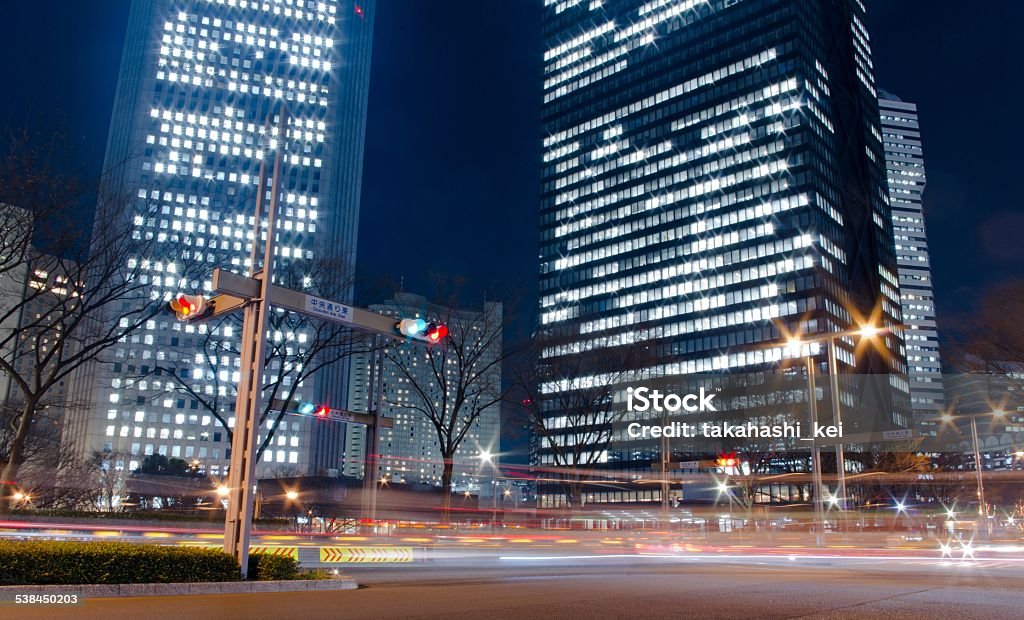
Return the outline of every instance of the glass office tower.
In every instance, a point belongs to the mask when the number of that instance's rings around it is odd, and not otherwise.
[[[248,273],[260,163],[276,145],[264,126],[279,127],[286,109],[287,135],[277,227],[277,260],[303,268],[324,257],[354,264],[374,8],[374,0],[136,0],[132,5],[105,160],[111,191],[130,197],[137,235],[156,238],[160,244],[187,244],[187,259],[241,273]],[[83,451],[108,450],[118,455],[116,466],[132,469],[149,453],[195,461],[209,473],[224,473],[230,447],[224,429],[195,400],[172,389],[170,379],[156,368],[172,368],[191,379],[194,389],[205,395],[226,389],[226,415],[233,417],[233,385],[238,379],[238,355],[221,355],[209,369],[200,346],[207,327],[178,323],[171,314],[161,316],[112,351],[110,362],[96,378],[95,409],[76,440]],[[341,425],[312,425],[300,417],[285,416],[261,465],[304,473],[336,463],[344,440]],[[140,255],[150,274],[155,299],[186,289],[209,290],[210,279],[182,283],[179,265]],[[303,399],[341,400],[347,368],[335,368],[301,389]],[[301,342],[302,334],[286,335]]]
[[[540,237],[540,336],[548,342],[543,358],[600,354],[603,349],[641,344],[653,357],[643,376],[649,378],[777,370],[795,355],[786,344],[786,333],[813,334],[845,330],[867,321],[892,327],[900,322],[899,284],[865,9],[858,0],[546,0]],[[904,345],[898,333],[882,337],[882,348],[853,355],[857,343],[847,338],[838,343],[839,372],[882,375],[886,384],[869,425],[874,429],[910,426]],[[635,445],[628,450],[611,449],[601,460],[625,462],[645,453]],[[579,378],[575,385],[597,384],[611,375],[598,373]],[[825,347],[812,349],[821,373],[827,373]],[[544,386],[550,398],[573,382]],[[551,463],[538,441],[535,461]],[[657,454],[656,440],[647,454]]]

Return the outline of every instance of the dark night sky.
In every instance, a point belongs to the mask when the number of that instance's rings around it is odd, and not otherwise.
[[[380,0],[377,12],[359,246],[360,272],[369,280],[385,274],[396,280],[403,275],[406,290],[431,293],[431,274],[461,274],[467,278],[467,303],[535,286],[540,58],[539,1],[517,0]],[[1024,54],[1019,26],[1024,20],[1024,2],[980,2],[967,9],[961,2],[875,0],[868,2],[877,84],[920,106],[929,183],[925,198],[941,326],[969,308],[972,295],[994,281],[1022,274],[1024,213],[1018,168],[1024,132],[1018,119],[1023,88],[1018,65]],[[72,156],[85,175],[99,175],[129,6],[128,0],[67,1],[5,4],[0,32],[0,52],[5,59],[0,102],[0,130],[28,126],[43,137],[56,128],[66,128],[73,142]]]

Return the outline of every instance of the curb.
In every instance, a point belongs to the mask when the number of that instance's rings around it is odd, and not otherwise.
[[[278,581],[167,583],[125,584],[88,584],[0,586],[0,601],[13,600],[15,595],[31,594],[42,595],[77,595],[84,599],[118,597],[163,596],[218,594],[238,594],[278,592],[353,590],[359,586],[353,578],[335,579]]]

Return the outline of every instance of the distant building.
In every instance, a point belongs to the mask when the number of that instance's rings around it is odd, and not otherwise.
[[[4,223],[0,234],[0,264],[4,268],[0,272],[0,356],[7,361],[16,359],[17,332],[22,319],[20,306],[25,298],[25,289],[28,280],[29,266],[20,254],[25,250],[22,246],[31,234],[32,224],[31,214],[23,209],[7,205],[0,204],[0,222]],[[11,395],[11,376],[0,369],[0,403],[5,402]]]
[[[971,357],[966,360],[972,371],[946,375],[946,395],[949,403],[948,412],[953,418],[952,422],[937,422],[934,433],[934,445],[941,451],[960,452],[966,455],[966,460],[973,463],[973,447],[971,441],[970,416],[974,416],[978,432],[979,447],[984,469],[1006,469],[1024,462],[1019,454],[1024,448],[1024,363],[1001,362],[989,368],[977,358]]]
[[[424,414],[411,408],[418,397],[404,385],[408,381],[392,359],[385,359],[383,393],[384,397],[383,416],[393,419],[393,427],[382,431],[380,438],[380,456],[378,477],[385,476],[389,481],[440,485],[443,464],[439,451],[436,429]],[[490,479],[490,464],[481,462],[481,452],[497,453],[500,445],[500,405],[496,403],[486,408],[468,430],[455,458],[454,488],[464,489]],[[431,322],[455,315],[463,318],[458,323],[469,323],[475,317],[487,316],[500,325],[502,306],[498,303],[487,302],[481,312],[454,310],[431,303],[423,297],[406,293],[397,293],[393,299],[370,307],[373,311],[398,318],[423,318]],[[349,423],[346,434],[344,454],[339,464],[342,474],[360,478],[364,476],[366,453],[366,427]],[[369,394],[372,357],[361,353],[352,361],[348,410],[366,412],[373,394]],[[415,379],[421,386],[437,386],[438,382],[429,364],[417,364],[417,358],[425,357],[425,348],[413,345],[394,349],[404,360],[402,366],[407,369],[421,369]],[[499,364],[488,371],[491,375],[487,380],[499,386],[501,381],[501,369]],[[490,355],[500,356],[501,341],[497,341]]]
[[[945,408],[940,350],[922,195],[927,186],[921,136],[916,105],[883,90],[878,92],[882,137],[885,153],[903,320],[907,328],[904,332],[908,373],[910,381],[911,405],[916,428],[923,434],[932,435],[936,432],[935,420]]]
[[[28,211],[0,204],[4,236],[0,244],[0,262],[3,266],[0,277],[0,356],[12,366],[16,376],[31,383],[36,369],[43,373],[42,380],[46,381],[46,373],[58,367],[57,360],[70,358],[79,350],[74,338],[61,341],[62,352],[54,358],[49,358],[67,320],[74,316],[67,308],[69,298],[79,297],[82,292],[81,282],[76,282],[77,264],[73,261],[40,252],[31,245],[32,215]],[[46,391],[38,409],[32,432],[37,438],[57,444],[66,430],[67,413],[71,407],[80,408],[84,406],[73,393],[72,387],[82,370],[78,368]],[[23,394],[12,376],[0,369],[0,404],[5,419],[21,409]]]

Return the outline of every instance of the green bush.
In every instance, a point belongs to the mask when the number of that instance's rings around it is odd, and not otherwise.
[[[300,578],[299,565],[295,559],[285,556],[277,556],[258,553],[249,555],[248,579],[261,581],[292,580]]]
[[[239,566],[229,555],[214,549],[103,542],[34,541],[28,542],[0,541],[0,585],[58,584],[106,584],[235,581],[241,578]]]

